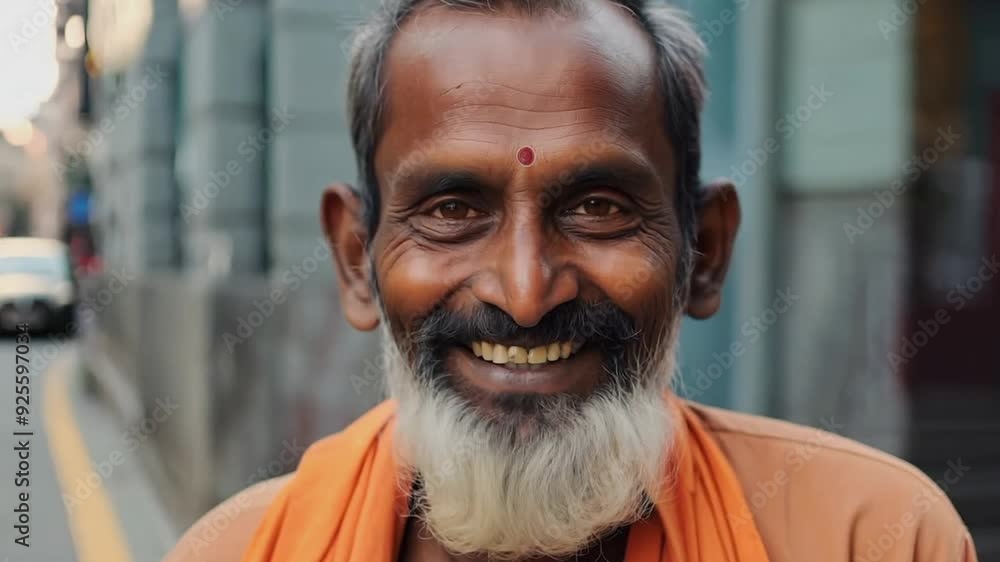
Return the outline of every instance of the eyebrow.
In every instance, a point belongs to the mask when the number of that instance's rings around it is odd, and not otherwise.
[[[444,193],[460,191],[485,191],[499,188],[489,178],[470,170],[429,169],[416,172],[405,179],[398,185],[397,189],[405,190],[407,199],[415,201],[422,200]]]
[[[628,159],[614,158],[604,162],[596,162],[585,167],[571,170],[563,169],[544,178],[540,183],[544,190],[560,184],[569,194],[576,188],[592,187],[603,185],[613,186],[631,192],[639,192],[654,184],[658,177],[655,172],[643,165]],[[504,184],[498,184],[496,179],[468,169],[447,169],[430,168],[415,171],[396,185],[396,189],[402,189],[406,194],[406,199],[412,201],[421,201],[440,194],[463,191],[476,192],[500,191],[504,188]]]
[[[610,163],[594,163],[596,164],[577,170],[571,171],[564,181],[562,172],[542,185],[563,184],[567,186],[589,187],[599,185],[611,185],[629,190],[640,189],[650,185],[657,177],[644,166],[632,164]]]

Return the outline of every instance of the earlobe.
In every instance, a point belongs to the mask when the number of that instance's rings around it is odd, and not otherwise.
[[[368,331],[375,329],[379,322],[378,308],[372,288],[367,249],[368,234],[363,223],[361,199],[350,185],[341,183],[329,186],[324,192],[321,207],[321,220],[336,263],[341,301],[345,317],[352,326],[359,330]]]
[[[695,263],[691,274],[689,298],[686,313],[692,317],[698,319],[706,319],[715,314],[721,306],[721,291],[731,258],[736,235],[741,218],[741,212],[735,188],[728,180],[719,180],[702,186],[701,204],[697,210],[698,221]]]

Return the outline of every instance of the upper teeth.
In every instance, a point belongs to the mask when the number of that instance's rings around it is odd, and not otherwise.
[[[515,346],[508,346],[487,342],[477,342],[472,343],[473,353],[478,357],[497,364],[540,364],[567,358],[575,352],[574,345],[570,342],[562,342],[530,348]]]

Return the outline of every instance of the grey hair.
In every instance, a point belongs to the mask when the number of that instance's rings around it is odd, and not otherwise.
[[[664,107],[665,131],[674,148],[678,169],[676,202],[682,234],[681,263],[678,269],[678,284],[686,286],[693,262],[693,249],[696,233],[696,210],[700,203],[700,117],[707,95],[703,66],[705,47],[683,11],[654,0],[607,0],[629,12],[654,43],[658,64],[658,76]],[[375,150],[381,133],[381,118],[386,107],[386,58],[391,41],[409,16],[424,5],[437,4],[451,8],[484,11],[508,8],[526,16],[554,11],[566,15],[578,15],[584,0],[385,0],[384,5],[365,23],[356,30],[353,41],[347,99],[352,138],[359,172],[359,186],[369,240],[374,236],[379,220],[380,197],[374,165]]]

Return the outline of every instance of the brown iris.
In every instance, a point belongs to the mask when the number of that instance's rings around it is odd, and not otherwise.
[[[584,201],[581,206],[582,209],[585,214],[593,216],[606,216],[613,213],[617,208],[617,206],[607,199],[595,198],[591,198]]]
[[[468,205],[457,200],[450,200],[441,204],[435,209],[434,214],[438,215],[441,218],[452,220],[459,220],[468,218],[471,209]]]

